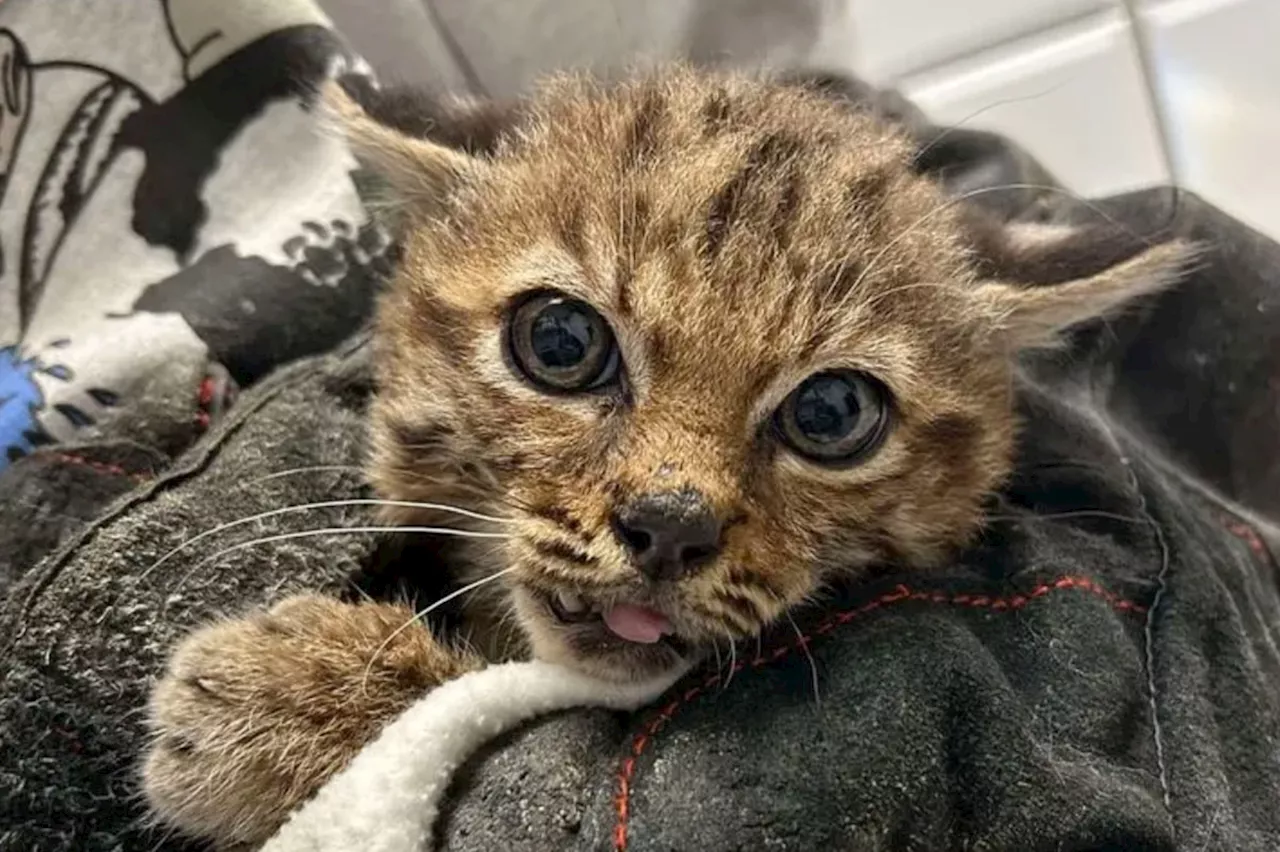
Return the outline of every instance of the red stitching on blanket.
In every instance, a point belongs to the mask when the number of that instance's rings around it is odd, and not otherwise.
[[[58,452],[46,454],[52,459],[69,464],[88,468],[98,472],[125,477],[140,483],[151,479],[150,474],[132,472],[118,465],[90,460],[84,457],[67,453]]]
[[[202,430],[207,430],[211,422],[211,417],[209,409],[214,400],[216,389],[214,379],[206,376],[200,383],[197,398],[198,408],[195,418],[197,426]]]
[[[1267,547],[1254,527],[1249,524],[1230,515],[1222,515],[1221,521],[1228,532],[1242,540],[1257,557],[1265,562],[1270,563],[1272,558]]]
[[[811,643],[814,636],[824,635],[836,627],[884,607],[910,601],[1010,612],[1022,609],[1031,602],[1056,591],[1076,589],[1100,598],[1121,613],[1144,615],[1147,606],[1119,597],[1089,578],[1068,576],[1036,587],[1026,593],[1003,597],[918,591],[902,585],[854,609],[837,613],[816,627],[810,635],[798,637],[796,641],[750,660],[736,663],[732,668],[730,677],[748,667],[757,669],[782,659],[786,655]],[[613,841],[615,852],[627,852],[632,785],[635,778],[638,761],[657,735],[681,709],[721,681],[720,674],[709,676],[702,684],[691,687],[664,706],[635,736],[617,774],[616,821]]]
[[[198,394],[198,402],[201,407],[206,408],[212,403],[215,391],[213,377],[205,377],[200,384]]]

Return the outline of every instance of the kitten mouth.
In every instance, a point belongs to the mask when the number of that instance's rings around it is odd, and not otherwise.
[[[599,608],[590,605],[580,596],[574,593],[563,591],[547,596],[547,601],[553,615],[562,622],[569,623],[581,623],[600,619],[601,615]]]
[[[685,645],[676,635],[670,619],[658,610],[641,604],[622,602],[605,605],[589,601],[580,595],[570,591],[560,591],[553,593],[543,593],[541,597],[550,615],[563,626],[573,626],[597,634],[599,639],[638,645],[666,645],[679,650]]]

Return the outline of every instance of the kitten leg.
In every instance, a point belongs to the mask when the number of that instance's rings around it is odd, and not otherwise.
[[[441,646],[418,622],[404,628],[414,615],[406,606],[368,603],[348,604],[320,595],[293,596],[269,611],[202,628],[178,645],[151,697],[148,719],[154,735],[143,769],[144,792],[158,820],[194,836],[212,840],[221,848],[265,843],[296,806],[308,798],[386,724],[431,687],[482,665],[480,658]]]

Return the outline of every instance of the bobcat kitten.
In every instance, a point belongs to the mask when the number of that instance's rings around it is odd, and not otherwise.
[[[381,498],[461,505],[502,517],[509,540],[460,545],[453,567],[459,584],[511,569],[493,582],[476,622],[494,636],[487,612],[513,616],[518,651],[619,681],[653,675],[720,643],[751,637],[830,583],[853,580],[872,562],[926,569],[966,542],[982,522],[981,504],[1010,472],[1014,437],[1012,371],[1019,349],[1054,345],[1060,331],[1169,284],[1189,256],[1182,243],[1150,247],[1080,280],[1028,282],[1018,271],[1049,269],[1071,235],[1057,230],[976,229],[972,215],[911,169],[912,145],[894,129],[813,88],[673,66],[611,86],[576,78],[555,79],[520,106],[514,127],[479,155],[374,120],[334,86],[328,97],[354,149],[392,190],[404,250],[397,275],[379,309],[370,480]],[[263,613],[205,628],[178,647],[150,708],[156,735],[145,769],[146,794],[161,820],[224,845],[260,843],[388,720],[429,687],[484,662],[439,642],[401,606],[303,596]],[[458,525],[454,516],[394,507],[384,516],[398,524]]]

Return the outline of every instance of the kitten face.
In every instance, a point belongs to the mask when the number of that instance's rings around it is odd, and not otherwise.
[[[1165,279],[1183,255],[1145,256],[1095,278],[1034,292],[976,280],[955,209],[930,183],[910,173],[907,144],[869,118],[798,88],[674,69],[611,89],[565,80],[535,97],[521,131],[483,161],[395,135],[344,107],[355,146],[381,166],[408,199],[403,267],[381,310],[378,396],[374,408],[374,483],[386,498],[429,499],[448,493],[511,518],[513,536],[498,552],[470,554],[483,572],[514,565],[504,588],[535,653],[612,678],[644,677],[713,642],[754,635],[833,577],[879,561],[924,568],[967,539],[980,521],[980,504],[1008,472],[1012,447],[1011,352]]]

